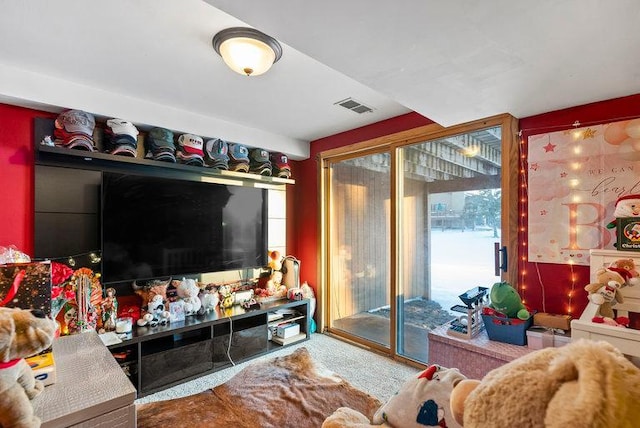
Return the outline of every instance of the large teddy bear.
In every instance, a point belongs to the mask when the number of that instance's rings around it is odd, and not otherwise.
[[[577,427],[604,428],[616,427],[623,428],[637,427],[640,420],[640,370],[625,358],[623,354],[607,342],[582,339],[559,348],[551,347],[535,351],[491,371],[481,380],[463,380],[456,384],[450,397],[451,412],[456,420],[466,428],[503,427],[527,428],[532,427],[558,428]]]
[[[53,341],[57,327],[56,322],[39,313],[21,309],[0,307],[0,427],[39,427],[41,420],[34,414],[30,400],[42,392],[44,387],[41,381],[35,379],[33,372],[24,358],[38,353],[50,347]]]

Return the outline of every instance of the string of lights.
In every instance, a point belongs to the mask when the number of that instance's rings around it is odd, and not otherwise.
[[[33,261],[57,261],[64,262],[72,267],[76,266],[78,259],[82,257],[88,257],[88,261],[92,264],[96,264],[100,263],[102,259],[98,251],[91,251],[93,252],[88,252],[71,255],[53,258],[53,257],[36,260]]]

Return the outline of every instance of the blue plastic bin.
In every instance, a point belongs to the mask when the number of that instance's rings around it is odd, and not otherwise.
[[[522,346],[527,345],[527,337],[526,332],[533,322],[533,316],[525,321],[515,318],[506,318],[482,314],[482,317],[488,337],[491,340]]]

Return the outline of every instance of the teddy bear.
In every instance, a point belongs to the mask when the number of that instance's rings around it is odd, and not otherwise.
[[[549,347],[534,351],[491,371],[481,380],[466,379],[456,383],[450,396],[450,409],[455,421],[466,428],[493,427],[533,427],[560,428],[573,427],[607,428],[612,426],[624,428],[636,427],[640,416],[640,369],[631,363],[621,352],[608,342],[581,339],[560,347]]]
[[[600,306],[592,320],[599,323],[614,319],[615,315],[612,306],[617,303],[624,302],[620,289],[625,283],[625,279],[620,272],[611,268],[602,268],[596,271],[596,282],[588,284],[583,288],[588,292],[588,297],[589,301]],[[622,319],[616,319],[616,323],[620,325],[628,324],[628,320]]]
[[[183,278],[177,286],[177,295],[184,303],[184,312],[187,317],[198,313],[202,305],[202,303],[198,296],[200,292],[200,289],[194,279],[189,279]]]
[[[640,284],[640,274],[637,270],[633,259],[630,258],[626,259],[619,259],[611,263],[610,268],[622,269],[628,273],[628,278],[626,280],[627,285],[632,286]]]
[[[24,358],[38,353],[50,347],[56,334],[57,323],[53,320],[44,316],[42,312],[13,308],[0,307],[0,426],[7,427],[39,427],[41,421],[34,413],[30,400],[42,392],[44,387],[41,381],[35,379],[32,370]]]

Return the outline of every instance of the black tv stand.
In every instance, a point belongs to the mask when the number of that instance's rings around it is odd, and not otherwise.
[[[216,311],[200,316],[192,316],[183,321],[155,327],[134,327],[131,337],[120,343],[107,346],[122,367],[141,397],[175,385],[256,357],[309,338],[309,299],[291,301],[284,299],[268,302],[263,302],[260,309],[246,310],[239,305],[226,310],[218,307]],[[294,310],[295,314],[290,314],[277,322],[299,323],[300,334],[284,345],[273,340],[269,340],[269,329],[274,323],[269,321],[269,314],[288,309]]]

